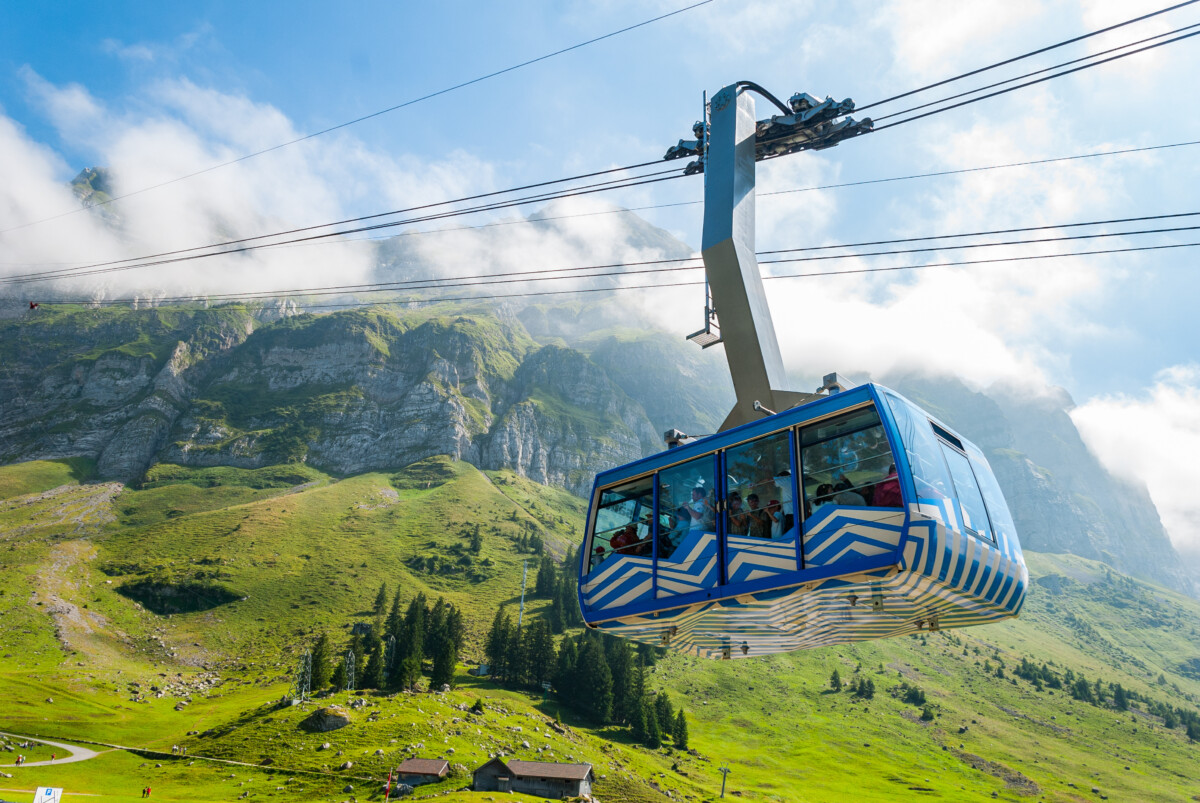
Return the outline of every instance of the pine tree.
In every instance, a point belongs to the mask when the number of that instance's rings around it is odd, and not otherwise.
[[[682,707],[677,714],[672,732],[672,737],[676,748],[682,750],[688,750],[688,728],[686,718]]]
[[[393,596],[390,610],[386,620],[385,629],[385,634],[394,637],[399,644],[403,637],[403,612],[401,602],[400,593],[398,589]]]
[[[332,670],[332,658],[329,638],[327,633],[322,633],[318,638],[313,649],[311,659],[311,690],[314,692],[325,689],[330,683],[330,678]]]
[[[410,603],[404,616],[404,642],[401,654],[407,658],[413,658],[420,664],[424,657],[425,626],[427,611],[426,597],[422,594],[418,594]]]
[[[921,720],[926,722],[933,721],[935,717],[934,713],[932,709],[929,705],[926,705],[923,710],[921,716]]]
[[[526,644],[524,634],[520,628],[511,628],[505,647],[504,665],[506,670],[505,678],[507,682],[513,685],[526,685],[529,681],[529,657],[526,651]],[[528,631],[527,625],[524,632]]]
[[[443,635],[433,654],[433,663],[430,684],[430,690],[441,690],[445,684],[453,688],[455,684],[454,671],[457,661],[457,654],[453,642],[447,634]]]
[[[577,697],[576,668],[578,660],[578,651],[574,640],[568,635],[564,635],[561,641],[557,656],[553,682],[556,691],[560,699],[569,706],[576,707],[578,702]]]
[[[622,639],[611,639],[607,658],[612,676],[614,693],[612,718],[614,722],[621,724],[628,722],[632,712],[632,676],[634,672],[633,650],[628,640]],[[636,700],[637,706],[641,704],[640,698]]]
[[[388,595],[386,581],[381,585],[375,598],[373,606],[373,611],[376,617],[383,617],[387,610]]]
[[[1113,697],[1114,703],[1119,710],[1126,711],[1129,709],[1129,699],[1128,694],[1118,682],[1113,688]]]
[[[1187,737],[1190,742],[1200,741],[1200,727],[1195,720],[1193,720],[1188,722],[1186,732]]]
[[[385,685],[384,658],[384,651],[381,645],[370,652],[364,673],[361,682],[357,685],[365,689],[382,689]]]
[[[660,732],[664,734],[670,734],[674,726],[675,713],[672,704],[666,691],[660,691],[657,695],[654,702],[654,706],[659,726]]]
[[[393,675],[393,687],[399,690],[414,688],[420,678],[421,664],[416,658],[408,657],[397,661],[396,668]]]
[[[330,682],[335,691],[341,691],[345,689],[347,682],[346,666],[344,657],[336,663],[330,678]]]
[[[544,555],[541,560],[535,584],[535,594],[540,597],[544,597],[549,598],[554,596],[557,577],[557,571],[552,559],[548,556]]]
[[[470,550],[476,554],[480,553],[483,544],[483,540],[480,531],[479,523],[475,523],[471,537],[470,544]]]
[[[830,687],[835,692],[840,692],[844,686],[838,670],[835,667],[830,678]]]
[[[644,700],[639,698],[637,705],[630,714],[630,729],[632,738],[640,743],[644,743],[648,737],[647,728],[647,719],[646,717],[647,707]]]
[[[577,689],[580,706],[595,722],[602,723],[609,721],[612,708],[612,679],[600,639],[594,636],[586,637],[580,650],[576,668],[578,683]]]
[[[495,615],[485,643],[485,653],[489,664],[492,677],[497,678],[503,678],[506,674],[505,660],[508,654],[508,644],[512,636],[512,624],[511,619],[502,609],[498,609]]]
[[[525,642],[523,651],[525,655],[529,683],[539,686],[550,679],[555,667],[555,652],[553,640],[549,627],[543,619],[538,619],[531,622],[527,628],[523,637]]]
[[[646,731],[646,737],[644,743],[646,747],[657,750],[662,746],[661,735],[658,718],[652,706],[648,704],[645,707]]]

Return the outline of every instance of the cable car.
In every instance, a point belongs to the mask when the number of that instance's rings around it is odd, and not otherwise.
[[[704,174],[703,258],[706,276],[705,327],[687,338],[704,348],[723,343],[737,402],[717,434],[688,442],[668,432],[668,451],[596,475],[580,559],[579,601],[585,623],[609,633],[702,656],[728,659],[985,623],[1018,616],[1028,585],[1028,574],[1008,507],[985,456],[977,447],[895,392],[873,383],[851,388],[834,373],[815,395],[786,389],[787,378],[755,252],[755,164],[788,153],[826,148],[871,130],[871,120],[853,121],[853,100],[821,102],[800,91],[785,104],[754,82],[740,81],[723,88],[704,104],[704,118],[693,127],[698,139],[671,148],[665,157],[698,156],[683,172]],[[783,113],[757,122],[752,93],[764,96]],[[803,317],[804,307],[792,300],[791,313]]]
[[[579,601],[587,625],[613,634],[705,657],[737,658],[998,621],[1018,616],[1029,579],[1012,518],[990,466],[979,448],[892,390],[867,383],[597,475],[592,493],[579,577]]]

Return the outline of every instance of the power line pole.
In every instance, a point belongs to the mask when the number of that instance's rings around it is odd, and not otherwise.
[[[722,781],[722,785],[720,797],[723,798],[725,797],[726,785],[727,776],[731,769],[726,765],[718,769],[722,772],[723,777]]]

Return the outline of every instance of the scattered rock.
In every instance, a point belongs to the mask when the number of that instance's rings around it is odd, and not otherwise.
[[[320,745],[317,749],[320,751],[328,750],[331,749],[331,743],[326,742]]]
[[[46,697],[46,703],[54,704],[52,703],[54,702],[53,698],[48,697],[47,699]]]
[[[352,768],[354,762],[347,761],[342,764],[339,767],[340,770],[347,770]]]
[[[349,793],[354,791],[354,789],[353,785],[349,784],[347,784],[343,789],[344,794],[345,793]]]

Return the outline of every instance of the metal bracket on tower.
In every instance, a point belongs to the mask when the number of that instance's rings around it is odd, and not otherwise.
[[[757,84],[741,81],[721,89],[705,107],[704,117],[692,127],[696,140],[682,140],[667,152],[665,159],[698,156],[683,172],[703,172],[705,176],[702,254],[706,272],[705,328],[687,337],[705,347],[723,341],[737,400],[720,431],[758,419],[764,411],[784,410],[819,396],[786,389],[785,371],[755,253],[755,161],[804,150],[830,148],[844,139],[873,130],[870,118],[857,122],[846,116],[854,107],[853,101],[820,101],[805,93],[795,93],[786,105]],[[747,89],[768,98],[782,113],[757,122],[754,101]],[[711,332],[717,323],[716,300],[721,310],[718,334]]]

